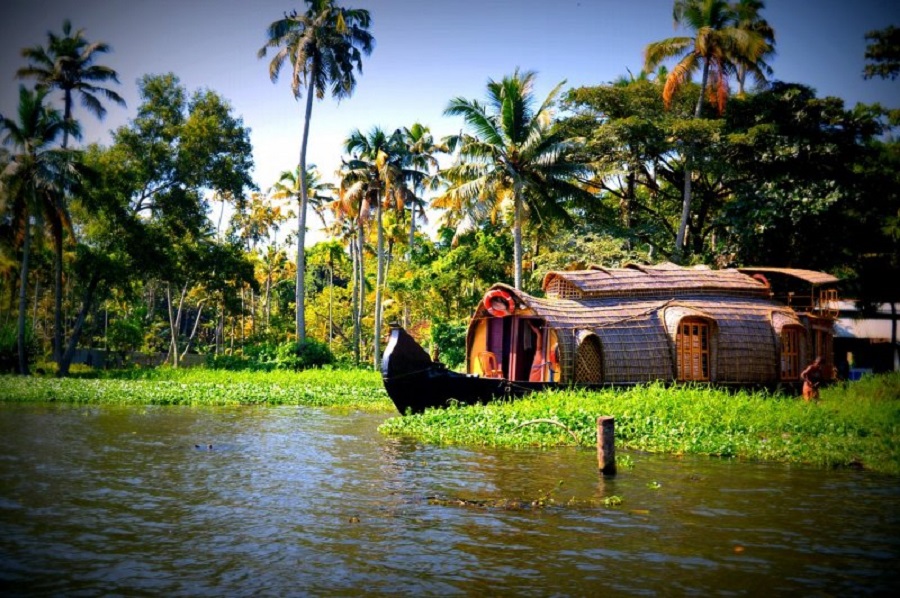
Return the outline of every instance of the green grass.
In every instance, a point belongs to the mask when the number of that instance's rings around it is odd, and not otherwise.
[[[852,466],[900,475],[900,372],[823,389],[821,401],[811,404],[794,397],[764,393],[730,392],[703,387],[667,388],[657,384],[622,391],[610,390],[600,392],[564,391],[537,394],[512,402],[499,402],[484,406],[431,410],[419,415],[391,418],[379,428],[387,435],[412,437],[429,443],[501,446],[505,447],[579,445],[587,447],[596,446],[596,419],[602,415],[615,416],[616,447],[654,453],[706,455],[760,461],[813,464],[828,467]],[[534,420],[553,420],[557,425]]]
[[[385,393],[379,372],[359,370],[307,370],[300,372],[279,371],[267,372],[233,372],[200,368],[177,369],[161,368],[144,370],[133,370],[104,374],[102,378],[67,378],[0,376],[0,401],[17,402],[39,402],[56,401],[79,404],[138,405],[203,405],[214,406],[237,405],[297,405],[344,408],[349,410],[386,411],[395,409]]]

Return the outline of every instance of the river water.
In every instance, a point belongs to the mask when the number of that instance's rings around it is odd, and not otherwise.
[[[606,480],[597,473],[596,452],[584,449],[506,450],[437,447],[383,437],[376,429],[388,414],[339,413],[307,408],[235,408],[34,406],[0,403],[0,595],[17,596],[165,595],[170,596],[294,596],[403,595],[418,596],[773,595],[889,595],[900,587],[900,479],[863,472],[630,454],[633,466]]]

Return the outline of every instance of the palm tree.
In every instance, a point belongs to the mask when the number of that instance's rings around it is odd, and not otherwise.
[[[397,130],[389,137],[381,128],[375,127],[366,136],[358,130],[353,131],[345,142],[345,151],[352,156],[346,163],[347,171],[343,180],[348,184],[346,196],[349,200],[374,206],[377,231],[377,262],[374,345],[374,364],[376,368],[380,367],[380,350],[382,321],[382,297],[385,280],[385,266],[383,208],[388,207],[400,212],[413,194],[406,186],[405,182],[410,175],[410,170],[404,169],[402,164],[406,151],[401,131]]]
[[[371,20],[368,10],[336,7],[334,0],[305,0],[308,9],[302,14],[292,11],[270,25],[267,31],[268,42],[258,51],[258,58],[264,58],[269,48],[277,49],[269,65],[270,78],[275,83],[286,60],[292,66],[291,89],[296,100],[306,91],[306,106],[298,169],[302,177],[298,237],[296,307],[296,334],[299,342],[305,341],[304,298],[305,251],[305,227],[307,199],[306,165],[307,147],[313,95],[322,100],[329,88],[332,96],[339,100],[352,95],[356,85],[355,71],[362,72],[362,54],[370,55],[375,40],[368,30]]]
[[[427,190],[433,190],[437,187],[439,164],[435,154],[448,151],[447,145],[443,143],[436,143],[429,128],[419,123],[415,123],[411,127],[401,129],[406,150],[404,162],[412,174],[412,181],[413,195],[410,201],[409,253],[412,255],[416,225],[416,218],[417,212],[424,220],[425,216],[425,204],[421,196]]]
[[[758,85],[766,84],[766,77],[771,75],[773,71],[765,59],[775,54],[775,31],[759,14],[765,7],[765,3],[761,0],[738,0],[733,6],[735,26],[740,30],[748,31],[761,37],[761,44],[756,52],[757,56],[746,56],[738,55],[734,57],[739,94],[744,95],[746,77],[749,73]]]
[[[704,97],[708,95],[714,100],[720,113],[724,110],[725,100],[728,93],[728,75],[735,73],[737,61],[756,64],[768,46],[761,35],[755,31],[739,28],[734,25],[736,17],[733,7],[724,0],[675,0],[673,11],[675,27],[683,26],[693,31],[695,36],[679,36],[651,43],[645,49],[645,70],[652,71],[664,60],[675,57],[680,59],[667,76],[663,92],[664,103],[668,108],[677,91],[699,70],[701,74],[700,91],[694,110],[694,118],[700,118]],[[685,173],[682,212],[676,239],[674,255],[677,262],[681,260],[691,205],[691,151],[689,147],[685,153]]]
[[[353,317],[353,342],[354,362],[357,367],[360,361],[361,321],[364,308],[365,285],[363,252],[364,246],[364,224],[370,215],[370,206],[366,194],[361,192],[361,186],[356,184],[356,174],[345,160],[340,171],[341,181],[338,191],[338,197],[327,206],[334,216],[334,221],[330,228],[331,236],[339,238],[348,245],[351,258],[352,279],[351,310]]]
[[[12,213],[16,230],[22,242],[22,254],[20,270],[18,333],[19,372],[23,375],[28,375],[28,367],[25,328],[30,251],[34,225],[50,207],[71,228],[68,215],[61,204],[59,182],[67,164],[66,151],[52,147],[66,128],[72,128],[72,123],[67,123],[58,111],[47,108],[44,104],[47,90],[28,91],[23,85],[19,87],[18,121],[0,115],[0,132],[3,144],[13,148],[11,159],[2,174],[7,192],[12,200]]]
[[[62,149],[68,149],[69,135],[73,121],[72,111],[74,94],[79,95],[83,106],[99,119],[103,119],[107,111],[97,96],[103,96],[107,100],[125,107],[124,98],[102,85],[109,82],[119,83],[117,72],[106,66],[95,64],[98,55],[109,52],[111,48],[104,42],[87,42],[82,29],[72,32],[71,22],[67,19],[63,23],[61,36],[49,31],[46,48],[39,46],[22,49],[22,55],[30,64],[16,71],[18,78],[36,78],[38,88],[62,90],[64,97],[64,121],[71,125],[63,130]],[[62,271],[63,229],[58,225],[59,217],[51,221],[51,228],[55,250],[54,265],[55,273],[54,358],[58,364],[62,351]]]
[[[311,164],[307,169],[305,178],[306,182],[306,188],[307,202],[322,221],[323,228],[328,226],[323,214],[327,205],[334,199],[331,194],[336,189],[333,184],[324,182],[315,164]],[[273,198],[278,199],[296,200],[299,208],[302,201],[302,186],[304,177],[299,174],[299,167],[291,171],[283,171],[280,175],[279,179],[270,189]],[[299,211],[298,213],[298,227],[299,223]]]
[[[586,167],[568,161],[566,154],[572,144],[553,132],[551,126],[551,106],[565,81],[557,85],[538,108],[534,108],[533,86],[536,75],[533,71],[521,72],[517,69],[512,76],[488,83],[487,104],[461,98],[453,99],[445,111],[445,115],[462,116],[472,133],[461,133],[447,139],[449,149],[459,152],[457,163],[442,172],[450,182],[450,187],[432,202],[435,207],[461,210],[477,220],[489,213],[495,215],[503,199],[513,202],[514,282],[516,288],[522,287],[522,228],[526,209],[538,217],[545,215],[565,219],[569,217],[558,202],[567,198],[591,198],[590,194],[572,182],[577,175],[583,175]]]

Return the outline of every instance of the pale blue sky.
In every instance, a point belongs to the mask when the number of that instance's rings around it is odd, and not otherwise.
[[[376,125],[389,130],[419,121],[431,127],[436,138],[459,130],[461,121],[441,116],[451,96],[483,99],[486,80],[510,74],[516,67],[537,71],[539,98],[564,79],[569,87],[600,84],[641,69],[643,48],[650,42],[680,34],[672,27],[672,0],[346,0],[341,4],[371,10],[376,47],[365,63],[356,94],[339,105],[331,99],[314,103],[309,158],[327,176],[339,165],[342,141],[354,127],[364,131]],[[292,8],[304,9],[305,3],[277,0],[4,0],[0,15],[0,114],[14,114],[18,85],[13,72],[23,64],[18,51],[26,45],[45,44],[47,30],[60,31],[63,18],[71,18],[74,28],[84,28],[88,39],[108,42],[114,49],[102,61],[119,72],[127,109],[109,105],[109,117],[102,124],[80,112],[85,128],[85,141],[109,142],[108,131],[131,120],[139,103],[135,81],[144,74],[173,71],[191,91],[205,86],[222,94],[252,131],[257,184],[268,189],[281,171],[295,167],[298,158],[303,104],[292,100],[286,78],[273,85],[268,78],[267,61],[255,58],[268,24]],[[778,55],[772,60],[776,79],[811,85],[822,95],[838,95],[852,105],[860,100],[900,107],[900,81],[862,80],[865,31],[900,23],[900,7],[887,0],[769,0],[763,14],[776,29]]]

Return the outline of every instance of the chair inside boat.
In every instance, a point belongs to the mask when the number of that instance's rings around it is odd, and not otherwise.
[[[503,373],[502,369],[498,367],[496,356],[492,351],[481,351],[478,356],[483,374],[485,377],[496,378],[503,378]]]

